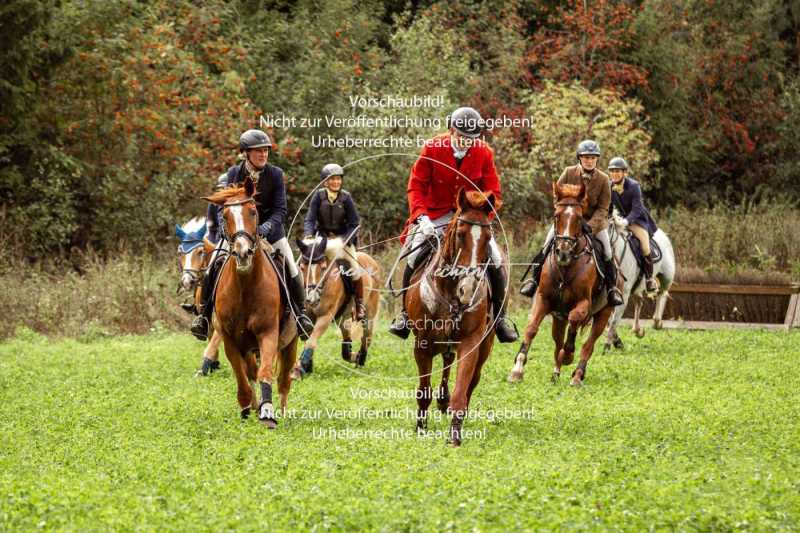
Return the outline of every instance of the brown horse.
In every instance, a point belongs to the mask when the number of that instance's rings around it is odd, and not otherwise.
[[[281,409],[285,412],[291,382],[290,373],[296,359],[297,333],[295,322],[285,312],[280,293],[281,287],[276,267],[264,249],[265,244],[257,234],[258,218],[254,197],[254,184],[248,176],[241,187],[220,191],[205,199],[223,207],[224,233],[231,256],[220,272],[215,297],[214,329],[221,334],[226,354],[237,381],[237,397],[243,419],[248,417],[252,407],[257,407],[259,420],[269,428],[277,427],[272,401],[272,385],[274,368],[278,366],[278,387]],[[258,380],[261,391],[261,402],[257,404],[250,381]],[[255,351],[260,352],[260,366],[256,362]]]
[[[453,446],[460,446],[462,439],[462,426],[472,394],[480,379],[481,370],[493,346],[494,328],[485,275],[488,258],[488,245],[491,235],[489,214],[494,210],[495,197],[491,192],[487,194],[462,189],[457,196],[457,210],[445,233],[443,244],[431,257],[426,265],[414,274],[411,285],[405,295],[409,319],[409,326],[415,336],[414,355],[418,369],[419,381],[417,396],[418,408],[416,426],[419,433],[427,429],[427,411],[433,397],[431,382],[433,356],[443,354],[443,373],[437,396],[438,407],[443,412],[450,410],[452,414],[450,440]],[[457,357],[457,375],[453,395],[449,397],[448,384],[450,368]]]
[[[364,285],[366,316],[362,323],[362,330],[359,350],[356,355],[352,354],[352,345],[353,331],[357,322],[355,318],[354,299],[348,295],[343,278],[345,269],[350,268],[347,264],[336,261],[329,263],[325,253],[326,242],[328,246],[343,248],[340,238],[320,243],[319,247],[299,240],[297,242],[301,252],[300,267],[307,290],[306,302],[314,323],[314,329],[306,342],[299,361],[292,373],[292,379],[299,379],[313,370],[313,355],[319,339],[333,321],[337,321],[343,338],[341,345],[341,356],[345,361],[361,366],[365,364],[372,338],[375,321],[379,308],[379,293],[376,288],[380,285],[380,266],[372,257],[365,253],[359,252],[356,258],[362,269],[361,275]]]
[[[602,281],[597,271],[591,236],[584,231],[582,212],[586,203],[585,185],[554,185],[555,209],[555,244],[541,272],[541,281],[533,301],[524,337],[508,380],[514,383],[522,380],[529,347],[547,313],[553,316],[552,333],[555,342],[553,383],[557,383],[563,365],[570,365],[574,359],[575,343],[578,330],[592,322],[591,332],[581,348],[581,358],[572,375],[571,385],[581,386],[586,375],[587,364],[593,352],[595,343],[604,330],[613,310],[608,304]],[[569,325],[569,332],[565,344],[564,337],[567,321]]]

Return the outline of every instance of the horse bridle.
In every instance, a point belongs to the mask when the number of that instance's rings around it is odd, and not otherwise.
[[[257,231],[255,236],[244,230],[237,231],[230,236],[225,233],[224,224],[223,224],[221,229],[230,248],[230,254],[234,256],[238,256],[234,248],[234,243],[238,237],[244,237],[249,241],[253,248],[257,248],[257,245],[259,237]],[[251,198],[237,201],[227,202],[222,205],[223,210],[228,207],[243,205],[251,203],[255,203],[255,199]]]
[[[582,231],[578,237],[573,237],[569,235],[561,235],[555,234],[554,241],[555,246],[552,247],[551,251],[551,255],[555,255],[554,254],[559,242],[565,242],[569,243],[569,251],[570,259],[569,263],[571,263],[579,257],[587,252],[585,247],[580,253],[576,254],[575,251],[581,238],[587,235]],[[576,202],[570,202],[566,203],[562,202],[558,202],[556,205],[557,207],[561,206],[565,207],[574,206],[580,206],[580,203]],[[559,215],[554,215],[554,233],[556,228]]]
[[[197,248],[203,247],[203,243],[201,242],[186,252],[181,251],[179,245],[179,264],[181,267],[181,274],[188,274],[195,285],[202,280],[205,270],[201,268],[197,269],[191,268],[183,268],[183,263],[180,258],[190,254]],[[202,263],[205,256],[207,255],[204,248],[200,252],[200,262]]]

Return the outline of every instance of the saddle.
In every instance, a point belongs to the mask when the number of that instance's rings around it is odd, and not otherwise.
[[[644,270],[644,256],[641,248],[641,244],[638,238],[631,234],[629,234],[626,239],[631,250],[636,260],[640,270]],[[651,238],[650,242],[651,252],[653,263],[660,261],[662,257],[662,253],[660,248],[655,240]]]

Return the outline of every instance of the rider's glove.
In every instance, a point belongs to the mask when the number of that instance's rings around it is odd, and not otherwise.
[[[436,230],[435,226],[427,215],[423,215],[418,218],[418,225],[424,236],[429,237],[434,235]]]
[[[258,226],[258,235],[259,235],[266,238],[269,234],[271,232],[272,226],[270,221],[267,221]]]

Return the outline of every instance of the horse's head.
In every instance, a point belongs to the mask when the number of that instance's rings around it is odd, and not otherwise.
[[[555,204],[554,224],[555,234],[555,247],[556,263],[563,268],[572,262],[578,250],[579,239],[583,233],[583,212],[586,206],[586,189],[584,184],[576,185],[566,184],[560,186],[554,182],[553,189]]]
[[[325,254],[326,244],[326,239],[323,237],[318,239],[304,240],[297,239],[296,242],[301,253],[299,265],[306,287],[306,300],[310,307],[316,307],[319,303],[321,296],[323,281],[328,265]]]
[[[499,202],[492,192],[469,191],[460,189],[457,199],[457,212],[448,228],[443,251],[443,259],[452,269],[458,279],[456,291],[459,302],[463,305],[471,304],[485,271],[488,258],[488,244],[491,237],[491,224],[489,216]]]
[[[207,229],[205,217],[194,217],[182,226],[176,224],[176,235],[180,240],[178,247],[178,259],[181,270],[181,277],[178,291],[190,291],[194,289],[201,278],[205,267],[206,251],[204,244],[204,237]]]
[[[241,273],[246,273],[250,271],[254,254],[258,246],[258,215],[254,198],[255,187],[249,176],[245,179],[242,187],[225,189],[217,192],[204,199],[222,207],[224,234],[229,246],[230,252],[236,261],[236,269]]]

